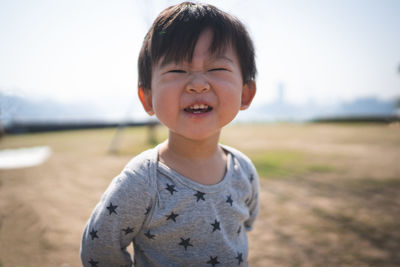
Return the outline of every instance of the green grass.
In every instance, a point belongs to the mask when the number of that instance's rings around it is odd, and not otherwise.
[[[309,173],[328,173],[334,171],[333,167],[326,163],[314,163],[310,160],[310,156],[304,151],[291,150],[271,150],[267,151],[254,153],[255,152],[249,152],[251,158],[261,178],[279,178],[292,177],[298,175],[303,175]]]
[[[296,174],[300,173],[304,173],[304,155],[301,151],[285,150],[277,150],[273,151],[268,151],[257,153],[251,156],[253,162],[260,176],[266,178],[279,178]]]
[[[327,165],[317,164],[319,165],[312,165],[307,168],[309,172],[321,173],[325,173],[333,171],[333,168],[331,166]]]

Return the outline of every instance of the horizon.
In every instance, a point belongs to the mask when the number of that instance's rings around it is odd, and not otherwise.
[[[271,102],[252,107],[247,110],[240,112],[232,122],[277,122],[281,121],[294,122],[303,122],[321,120],[357,120],[362,121],[399,120],[400,116],[400,98],[387,100],[383,100],[375,97],[363,97],[338,103],[332,103],[328,105],[319,103],[294,104],[286,101],[283,88],[280,88],[279,97]],[[65,103],[61,103],[47,99],[32,99],[16,96],[8,95],[0,92],[0,124],[6,127],[12,127],[18,125],[53,125],[57,128],[64,124],[69,125],[73,128],[77,125],[84,125],[84,124],[101,127],[105,125],[136,124],[140,124],[157,121],[156,117],[142,116],[128,112],[123,116],[110,110],[106,111],[93,104]]]

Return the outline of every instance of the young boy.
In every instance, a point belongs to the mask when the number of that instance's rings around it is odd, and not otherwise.
[[[157,18],[145,38],[139,57],[139,97],[147,113],[156,116],[169,130],[168,140],[153,149],[146,151],[132,159],[121,173],[113,180],[95,209],[84,230],[81,248],[81,259],[84,266],[132,266],[131,257],[126,248],[133,241],[135,266],[247,266],[248,248],[246,230],[250,230],[258,212],[258,177],[254,166],[246,156],[232,148],[218,144],[221,129],[235,118],[239,110],[247,109],[256,93],[255,77],[256,71],[253,44],[241,22],[211,5],[186,2],[166,9]]]

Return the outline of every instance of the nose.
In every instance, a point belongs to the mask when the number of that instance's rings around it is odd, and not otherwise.
[[[205,78],[203,74],[199,73],[192,73],[189,81],[186,86],[186,91],[189,93],[204,93],[209,91],[210,89],[210,85],[206,78]]]

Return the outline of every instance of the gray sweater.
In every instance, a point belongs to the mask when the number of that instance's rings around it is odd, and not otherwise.
[[[94,210],[84,230],[81,247],[81,259],[84,266],[96,267],[132,266],[132,258],[126,249],[132,241],[134,248],[134,266],[247,266],[248,248],[246,231],[250,230],[258,212],[258,176],[254,167],[250,160],[240,152],[227,146],[221,146],[227,152],[228,160],[226,174],[222,181],[214,185],[203,185],[186,178],[164,164],[158,161],[158,147],[144,152],[132,159],[120,174],[111,183]]]

